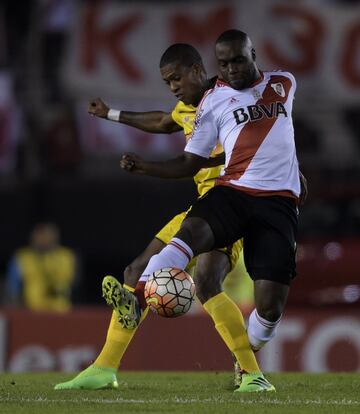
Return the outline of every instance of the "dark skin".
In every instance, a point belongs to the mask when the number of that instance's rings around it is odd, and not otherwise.
[[[160,69],[162,78],[176,98],[183,101],[186,104],[191,104],[196,107],[200,101],[204,93],[209,88],[209,82],[207,78],[206,73],[202,65],[195,64],[190,67],[183,66],[178,62],[173,62],[175,63],[166,65]],[[121,111],[119,122],[150,133],[159,133],[170,134],[175,132],[183,130],[173,119],[170,112],[157,111],[139,112]],[[90,101],[88,107],[88,112],[93,115],[106,119],[110,108],[99,98]]]
[[[170,113],[160,111],[142,112],[121,111],[121,114],[119,122],[150,133],[159,133],[170,134],[181,130],[181,128],[172,118]],[[110,108],[103,102],[101,98],[97,98],[90,101],[88,107],[88,112],[92,115],[106,119]]]
[[[251,87],[257,80],[261,78],[261,74],[256,63],[256,55],[255,50],[252,45],[250,39],[248,39],[244,42],[239,40],[235,40],[230,42],[224,42],[216,44],[215,52],[221,76],[225,81],[229,83],[231,87],[237,90],[241,90]]]
[[[174,95],[185,103],[190,104],[196,107],[199,103],[204,93],[209,87],[209,81],[202,65],[196,64],[190,67],[183,66],[178,61],[160,68],[161,77]],[[160,133],[169,134],[183,130],[173,119],[170,112],[157,111],[139,112],[121,111],[119,123],[125,124],[150,133]],[[103,102],[101,98],[97,98],[90,101],[88,107],[89,114],[106,119],[110,108]],[[216,157],[212,157],[208,159],[203,159],[203,164],[196,172],[201,168],[206,168],[213,167],[224,164],[225,160],[224,154],[221,154]],[[189,173],[189,177],[196,175]],[[127,166],[121,166],[128,170]],[[141,174],[140,170],[136,173]]]
[[[195,64],[190,67],[182,66],[178,61],[160,68],[162,78],[173,94],[185,103],[196,107],[200,101],[204,93],[210,86],[203,65]],[[197,260],[196,273],[197,295],[201,304],[222,291],[222,283],[226,275],[232,269],[227,255],[218,251],[212,251],[200,255]],[[119,122],[151,133],[163,133],[170,134],[183,129],[172,118],[171,113],[159,111],[143,112],[137,112],[121,111]],[[166,245],[158,239],[154,238],[145,249],[124,271],[124,280],[127,285],[135,287],[148,262],[152,256],[159,253]],[[107,118],[109,108],[101,99],[97,98],[89,102],[88,113],[101,118]],[[214,158],[204,159],[203,167],[211,167],[224,164],[224,153]]]
[[[229,83],[234,89],[241,90],[249,87],[259,79],[261,75],[256,63],[256,54],[250,40],[248,38],[246,42],[236,41],[221,43],[216,45],[216,56],[218,60],[221,77]],[[174,159],[162,162],[154,162],[146,161],[134,154],[124,154],[120,163],[121,167],[136,174],[167,178],[178,178],[194,176],[200,169],[210,165],[208,159],[189,153],[185,152],[178,157]],[[173,80],[176,72],[169,64],[165,69],[161,71],[164,81],[168,83],[172,91],[178,96],[182,96],[182,88],[179,82]],[[300,205],[304,204],[307,196],[307,183],[306,179],[300,171],[301,190],[300,201]],[[194,106],[199,103],[201,96],[197,95],[193,102],[197,102]],[[215,163],[212,166],[224,164],[222,162],[216,165],[214,160],[209,161]],[[188,102],[192,103],[188,96],[186,96]],[[224,154],[221,154],[222,160],[224,158]]]
[[[233,89],[240,90],[250,87],[260,78],[261,74],[256,63],[256,55],[250,39],[244,40],[235,40],[218,43],[215,50],[221,76]],[[121,167],[126,170],[135,173],[167,178],[177,178],[195,175],[206,163],[206,159],[196,155],[184,152],[180,157],[169,161],[159,162],[148,162],[133,154],[126,154],[122,157]],[[264,279],[255,281],[254,284],[256,309],[259,315],[269,321],[277,321],[283,313],[289,291],[290,286]],[[214,236],[208,223],[200,218],[192,217],[184,220],[180,229],[176,236],[186,242],[192,249],[195,255],[213,249],[214,245]],[[303,201],[307,194],[306,178],[300,173]]]
[[[247,42],[236,41],[221,43],[216,45],[216,56],[218,61],[221,77],[226,81],[235,89],[239,90],[250,87],[254,83],[261,77],[260,71],[257,67],[255,51],[249,39]],[[190,153],[185,152],[173,160],[161,162],[148,162],[133,154],[126,154],[122,157],[121,166],[125,170],[140,174],[166,178],[178,178],[195,175],[198,171],[206,165],[206,158],[201,157]]]

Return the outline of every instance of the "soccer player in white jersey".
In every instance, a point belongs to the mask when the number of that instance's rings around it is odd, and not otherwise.
[[[152,257],[141,278],[145,280],[152,272],[165,267],[184,268],[192,257],[216,247],[224,246],[243,236],[245,263],[248,271],[254,281],[256,307],[249,317],[248,334],[249,340],[254,350],[258,350],[274,336],[284,310],[291,282],[295,275],[295,257],[298,214],[297,206],[300,189],[299,173],[295,147],[292,117],[292,106],[296,85],[294,77],[288,72],[261,72],[257,67],[255,49],[246,33],[236,30],[229,30],[220,35],[216,43],[216,51],[221,77],[214,88],[206,92],[202,101],[199,105],[193,134],[181,156],[172,160],[161,162],[148,162],[135,155],[127,154],[122,157],[121,167],[134,173],[173,178],[193,175],[203,166],[218,140],[224,148],[226,161],[216,186],[194,204],[175,237],[159,254]],[[255,373],[244,373],[243,385],[255,384],[263,380],[263,376]]]
[[[71,380],[55,385],[56,390],[79,389],[98,389],[118,387],[116,372],[129,344],[137,331],[137,325],[146,318],[147,307],[144,297],[144,283],[138,281],[150,258],[161,251],[179,230],[186,212],[177,215],[159,231],[143,252],[125,269],[123,285],[111,276],[105,277],[103,283],[104,295],[112,305],[116,303],[107,334],[105,343],[99,355],[93,363]],[[196,108],[206,90],[214,86],[216,79],[208,79],[200,55],[190,44],[174,44],[165,51],[160,62],[161,76],[174,94],[180,99],[171,113],[155,111],[142,113],[123,111],[110,110],[100,99],[90,102],[89,112],[94,115],[109,119],[151,132],[170,133],[183,129],[187,140],[191,134],[194,124]],[[227,274],[237,261],[242,248],[241,240],[222,249],[218,249],[202,254],[191,262],[196,265],[195,278],[198,298],[211,317],[220,335],[236,358],[235,369],[235,385],[240,387],[241,377],[240,367],[253,373],[260,370],[248,340],[245,323],[239,308],[222,290],[221,284]],[[209,168],[204,168],[194,177],[200,198],[215,185],[215,181],[219,175],[224,157],[217,155],[224,152],[218,145],[213,152]],[[254,387],[242,387],[242,391],[256,391],[260,388],[269,387],[265,381]],[[228,332],[232,332],[235,325],[238,337],[232,338]],[[138,321],[134,320],[132,316],[138,316]]]

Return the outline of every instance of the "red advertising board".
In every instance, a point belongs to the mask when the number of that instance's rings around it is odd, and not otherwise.
[[[102,308],[82,308],[63,315],[33,313],[22,311],[3,311],[0,316],[1,320],[0,368],[13,372],[58,370],[72,372],[85,367],[95,359],[102,346],[111,314],[109,310]],[[277,335],[258,355],[263,371],[308,371],[313,372],[336,371],[360,371],[360,314],[354,311],[354,307],[338,307],[334,308],[299,308],[286,312]],[[176,319],[166,319],[150,314],[139,329],[130,345],[121,365],[122,370],[232,370],[232,360],[230,354],[217,333],[209,317],[203,313],[195,313]]]

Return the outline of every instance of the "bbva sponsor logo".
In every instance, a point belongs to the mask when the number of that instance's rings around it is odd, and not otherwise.
[[[248,121],[252,122],[260,120],[265,117],[269,119],[279,117],[279,115],[288,116],[284,105],[280,102],[272,102],[270,105],[264,104],[249,105],[249,106],[236,109],[233,113],[237,124],[241,124]]]

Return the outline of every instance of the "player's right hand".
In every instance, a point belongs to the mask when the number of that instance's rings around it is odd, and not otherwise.
[[[122,155],[122,157],[120,161],[120,167],[125,171],[137,174],[146,174],[146,163],[142,158],[135,154],[131,153],[127,153]]]
[[[107,118],[108,112],[110,108],[100,99],[102,98],[95,98],[97,99],[90,100],[88,106],[88,113],[92,115],[94,115],[101,118]]]

